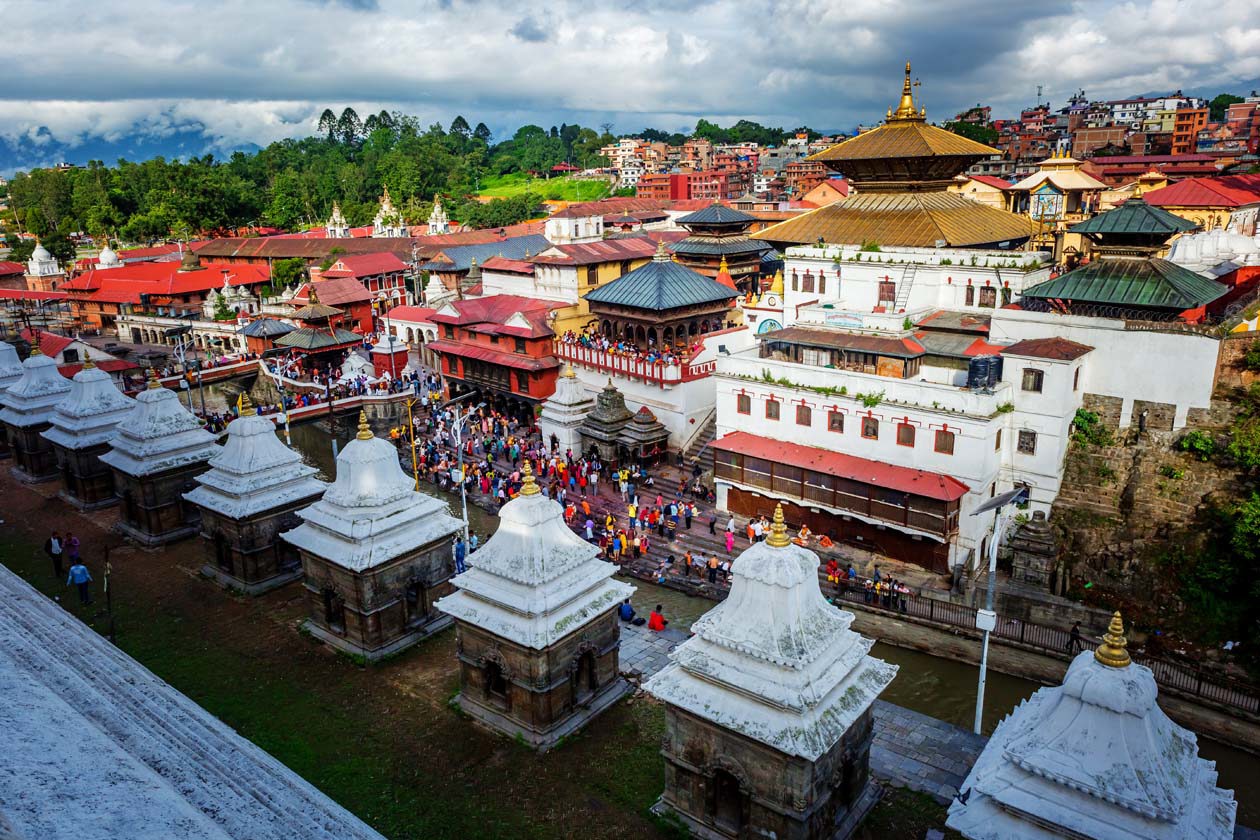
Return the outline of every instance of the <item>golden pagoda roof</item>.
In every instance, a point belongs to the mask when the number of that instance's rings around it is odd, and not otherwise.
[[[854,244],[875,243],[887,247],[935,247],[942,241],[949,247],[973,247],[1008,242],[1019,243],[1031,237],[1041,227],[1028,217],[992,207],[951,192],[876,192],[857,194],[846,201],[825,206],[772,226],[754,234],[752,238],[779,244],[812,244],[820,240],[832,244]]]
[[[865,181],[867,190],[874,184],[886,182],[891,186],[949,179],[975,161],[1000,153],[996,149],[927,123],[924,109],[917,109],[913,100],[910,63],[907,61],[901,99],[896,111],[890,109],[884,125],[858,135],[813,155],[809,159],[827,164],[829,168],[843,173],[860,187]],[[904,165],[889,165],[899,161]],[[943,190],[947,184],[939,184]]]

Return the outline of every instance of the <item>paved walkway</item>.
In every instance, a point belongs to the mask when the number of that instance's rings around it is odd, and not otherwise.
[[[987,740],[953,725],[884,701],[877,701],[873,707],[874,737],[870,755],[871,772],[878,778],[928,794],[945,804],[954,797]],[[666,666],[670,652],[688,636],[683,631],[671,630],[656,634],[645,627],[623,624],[620,660],[623,671],[639,671],[645,679]]]

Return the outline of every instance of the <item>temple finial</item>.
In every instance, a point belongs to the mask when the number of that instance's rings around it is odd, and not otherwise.
[[[911,78],[911,62],[907,61],[905,67],[905,75],[901,97],[898,107],[891,114],[887,119],[894,120],[918,120],[923,118],[923,114],[914,106],[913,97],[913,86]]]
[[[791,541],[788,535],[781,504],[777,504],[774,514],[769,536],[766,538],[766,544],[771,547],[780,548],[789,546]]]
[[[1116,611],[1110,621],[1107,632],[1103,635],[1103,643],[1095,651],[1095,659],[1106,667],[1121,668],[1128,666],[1132,661],[1127,650],[1127,639],[1124,633],[1124,626],[1120,611]]]
[[[255,407],[250,398],[248,392],[242,392],[238,404],[238,413],[240,417],[255,416],[257,412]]]
[[[358,425],[358,431],[356,435],[356,439],[362,441],[370,440],[374,437],[367,420],[365,411],[361,410]]]
[[[91,369],[95,369],[97,366],[92,357],[88,356],[85,360],[82,366],[83,370]]]
[[[156,369],[149,367],[147,389],[154,390],[162,388],[162,384],[158,377]]]
[[[520,491],[520,496],[532,496],[540,493],[540,489],[537,484],[535,478],[530,461],[526,459],[522,468],[523,480],[522,487]]]

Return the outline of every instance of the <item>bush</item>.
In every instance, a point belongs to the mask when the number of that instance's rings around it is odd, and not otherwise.
[[[1081,445],[1108,446],[1114,442],[1111,431],[1103,424],[1098,414],[1082,408],[1077,410],[1072,424],[1073,430],[1072,441]]]
[[[1185,470],[1171,465],[1163,465],[1158,469],[1158,473],[1163,477],[1175,480],[1182,480],[1185,476]]]
[[[1243,358],[1243,365],[1247,370],[1255,372],[1260,372],[1260,340],[1256,340],[1251,343]]]
[[[1191,454],[1198,460],[1202,462],[1209,462],[1216,453],[1216,443],[1212,436],[1202,431],[1194,430],[1182,436],[1174,445],[1177,450]]]

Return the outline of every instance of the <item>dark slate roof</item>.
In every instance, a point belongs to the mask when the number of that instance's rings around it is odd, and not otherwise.
[[[471,262],[474,258],[479,265],[496,256],[500,256],[510,259],[522,259],[528,254],[533,256],[550,247],[551,243],[542,234],[532,234],[499,240],[491,243],[445,247],[439,252],[451,262],[437,258],[421,266],[423,270],[431,270],[454,272],[467,272],[471,266]]]
[[[269,318],[260,318],[248,324],[239,330],[239,334],[249,337],[265,337],[280,336],[295,331],[296,327],[286,322]]]
[[[726,255],[773,252],[774,248],[767,243],[751,239],[745,236],[733,237],[710,237],[692,236],[674,243],[669,247],[673,252],[683,254],[712,255]]]
[[[736,298],[739,294],[736,290],[668,259],[659,257],[611,282],[587,293],[584,297],[589,302],[661,311],[696,305],[726,301]]]
[[[1227,287],[1178,265],[1162,259],[1107,259],[1103,258],[1022,291],[1022,297],[1065,300],[1074,303],[1085,303],[1181,310],[1197,308],[1213,301],[1227,293]]]
[[[733,208],[718,204],[714,204],[703,209],[681,217],[676,221],[682,225],[730,225],[743,224],[750,225],[757,220],[753,216]]]
[[[1155,234],[1169,236],[1199,227],[1199,225],[1156,206],[1149,205],[1140,198],[1132,198],[1113,209],[1099,214],[1070,228],[1071,232],[1086,234]]]
[[[362,336],[340,328],[335,329],[333,335],[324,329],[317,329],[308,327],[295,330],[275,340],[276,346],[291,347],[308,350],[315,350],[361,342]]]

